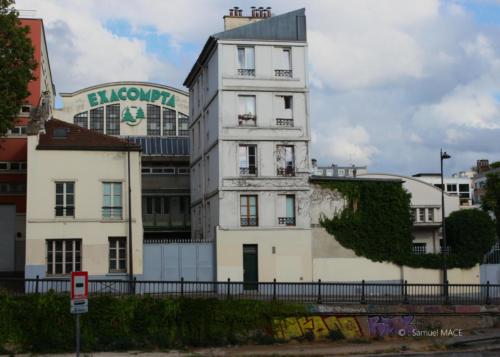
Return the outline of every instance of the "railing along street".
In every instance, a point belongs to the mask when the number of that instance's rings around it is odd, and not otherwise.
[[[177,297],[204,298],[272,300],[302,303],[320,303],[333,304],[340,303],[373,304],[500,304],[500,285],[486,284],[411,284],[406,282],[396,283],[348,282],[323,282],[319,280],[315,282],[263,282],[209,281],[203,282],[182,280],[178,281],[109,280],[90,280],[89,281],[89,296],[105,295],[124,296],[133,294],[160,298]],[[70,280],[60,278],[38,278],[34,279],[14,278],[0,278],[0,294],[18,295],[54,292],[54,293],[69,294],[70,288]]]

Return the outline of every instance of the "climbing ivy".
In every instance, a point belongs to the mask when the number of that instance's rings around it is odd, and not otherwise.
[[[401,182],[381,181],[329,181],[317,183],[323,188],[338,191],[345,200],[345,207],[342,212],[331,217],[321,217],[320,224],[344,247],[353,250],[356,254],[377,262],[387,262],[419,268],[441,269],[443,265],[442,255],[438,254],[412,255],[412,242],[414,238],[412,234],[413,223],[411,217],[411,195],[402,186]],[[479,229],[479,225],[486,225],[487,218],[481,216],[478,221],[478,210],[467,210],[475,213],[456,213],[447,218],[450,222],[451,229],[447,229],[448,239],[452,248],[452,253],[448,255],[448,267],[469,268],[480,262],[482,255],[486,252],[485,247],[491,242],[491,237],[483,234],[484,230]],[[459,242],[464,242],[464,237],[459,237],[460,231],[455,227],[461,227],[465,224],[470,226],[467,237],[470,241],[485,240],[485,244],[467,246],[467,250],[458,248]],[[453,244],[458,245],[455,250]]]

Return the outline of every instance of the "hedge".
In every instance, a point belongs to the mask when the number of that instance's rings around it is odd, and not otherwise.
[[[190,346],[214,346],[240,343],[259,342],[263,339],[269,340],[272,334],[266,335],[261,332],[270,329],[272,317],[304,313],[305,309],[304,305],[262,301],[202,299],[159,299],[133,296],[120,298],[107,296],[89,298],[89,313],[81,316],[82,351],[110,351],[134,349],[148,350]],[[0,353],[27,352],[68,352],[74,350],[75,332],[75,318],[70,313],[70,297],[49,293],[41,295],[35,294],[15,297],[7,295],[0,295]]]

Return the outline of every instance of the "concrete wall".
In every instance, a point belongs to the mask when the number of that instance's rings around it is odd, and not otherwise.
[[[217,281],[224,281],[229,278],[234,281],[243,281],[243,244],[258,244],[258,276],[260,282],[271,282],[275,277],[278,282],[307,282],[312,280],[311,251],[311,242],[310,231],[298,229],[293,230],[267,229],[247,229],[229,230],[217,229],[216,257],[217,265]]]
[[[38,275],[45,276],[46,268],[46,239],[82,239],[82,270],[88,271],[91,276],[107,276],[109,271],[109,250],[108,237],[127,237],[128,233],[127,156],[126,152],[77,151],[53,150],[36,150],[37,136],[28,136],[28,184],[26,244],[26,277],[32,277]],[[141,175],[140,152],[131,152],[132,217],[134,274],[142,275],[142,242],[143,236],[141,202]],[[110,221],[102,218],[103,193],[103,181],[122,182],[122,195],[123,219]],[[55,181],[75,181],[75,217],[55,217]]]

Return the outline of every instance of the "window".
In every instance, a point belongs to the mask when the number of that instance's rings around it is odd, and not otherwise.
[[[257,195],[240,195],[240,222],[241,226],[258,226],[258,212]]]
[[[418,209],[412,208],[411,211],[411,218],[412,222],[416,222],[416,210]]]
[[[103,219],[122,219],[122,182],[104,182],[103,185]]]
[[[26,133],[26,126],[15,126],[14,128],[8,129],[7,134],[10,135],[25,135]]]
[[[189,116],[186,115],[182,113],[178,113],[179,119],[179,136],[189,136]]]
[[[459,192],[462,193],[469,193],[470,191],[470,186],[467,184],[459,184]]]
[[[413,243],[413,245],[412,250],[413,254],[418,254],[416,255],[422,254],[426,254],[426,243]]]
[[[22,105],[21,108],[21,113],[26,114],[30,114],[31,108],[31,106],[29,105]]]
[[[46,262],[47,260],[47,275],[67,275],[74,271],[81,271],[81,239],[50,239],[46,241],[47,253]]]
[[[88,128],[88,113],[87,111],[78,114],[74,116],[74,124],[84,128]]]
[[[341,177],[345,176],[345,169],[338,169],[338,176],[343,176]]]
[[[278,145],[277,148],[277,175],[282,176],[295,176],[294,155],[294,146],[288,146]]]
[[[92,109],[90,111],[90,129],[100,133],[104,133],[104,107],[98,107],[100,108]]]
[[[166,136],[176,136],[176,113],[174,110],[167,108],[163,108],[163,135]]]
[[[240,175],[257,175],[256,158],[256,145],[239,145],[239,163]]]
[[[170,214],[170,197],[166,196],[145,196],[143,202],[145,202],[144,207],[144,214]]]
[[[127,271],[126,266],[127,261],[126,248],[126,237],[109,237],[109,273],[119,273]]]
[[[443,189],[443,186],[440,184],[435,184],[433,185],[441,190]]]
[[[255,72],[254,49],[253,47],[238,47],[238,75],[247,76],[255,76]]]
[[[427,221],[429,222],[433,222],[434,220],[434,208],[427,208]]]
[[[290,78],[292,77],[291,60],[291,49],[289,48],[281,48],[279,51],[278,66],[277,64],[278,68],[275,71],[275,76],[278,77],[283,77]]]
[[[423,208],[419,208],[418,211],[419,217],[418,221],[421,222],[425,222],[425,209]]]
[[[148,104],[147,107],[147,135],[158,136],[160,135],[160,107],[155,105]]]
[[[107,105],[106,108],[106,134],[111,135],[120,135],[120,104],[113,104],[111,105]]]
[[[286,195],[285,199],[286,207],[286,216],[284,217],[279,217],[277,222],[281,225],[293,226],[296,224],[295,209],[295,195]]]
[[[74,196],[74,182],[55,182],[56,189],[55,204],[55,215],[59,217],[74,217],[75,213]]]
[[[279,98],[281,102],[281,108],[279,108],[278,118],[276,120],[276,125],[279,126],[288,126],[293,127],[293,108],[292,110],[293,102],[293,96],[279,96]]]
[[[239,100],[239,109],[238,122],[240,126],[256,126],[256,96],[242,95],[238,96]]]
[[[178,168],[177,171],[178,175],[189,175],[190,171],[188,167],[184,167],[186,168]]]
[[[446,191],[449,192],[456,192],[457,190],[457,185],[455,184],[447,184],[446,187]]]

